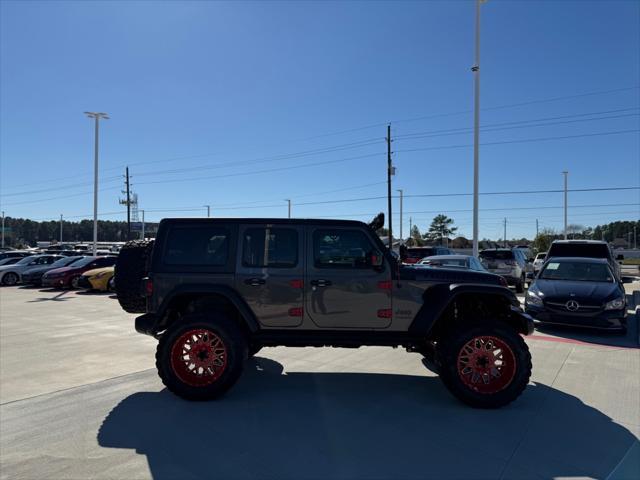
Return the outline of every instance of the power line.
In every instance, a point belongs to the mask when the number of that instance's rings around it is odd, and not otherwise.
[[[598,132],[585,134],[550,137],[545,137],[507,141],[491,142],[484,142],[479,144],[484,146],[523,143],[528,143],[546,141],[561,140],[577,138],[601,136],[640,132],[640,129],[632,129],[628,130],[623,130],[604,132]],[[461,144],[459,145],[451,145],[427,147],[401,150],[395,151],[398,153],[404,153],[422,151],[448,149],[472,147],[474,144]]]

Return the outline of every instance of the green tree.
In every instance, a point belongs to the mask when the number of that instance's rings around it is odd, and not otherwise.
[[[429,228],[429,230],[424,236],[425,239],[432,242],[438,240],[442,243],[444,238],[448,238],[457,231],[457,227],[453,227],[454,220],[443,214],[438,214],[433,220]]]
[[[547,252],[549,248],[554,239],[559,237],[553,229],[549,228],[543,228],[535,238],[531,245],[535,253]]]

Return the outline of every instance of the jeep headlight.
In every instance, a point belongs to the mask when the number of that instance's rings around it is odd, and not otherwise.
[[[617,310],[621,309],[625,307],[625,299],[621,297],[613,300],[605,304],[605,310]]]
[[[528,305],[539,307],[543,307],[543,303],[540,292],[536,290],[529,289],[527,292],[525,300]]]

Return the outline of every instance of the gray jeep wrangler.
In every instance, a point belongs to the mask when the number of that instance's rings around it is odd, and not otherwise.
[[[162,219],[155,242],[130,242],[121,250],[116,267],[115,280],[118,301],[128,313],[144,313],[135,320],[136,331],[159,338],[156,356],[157,372],[168,389],[189,400],[214,399],[229,389],[239,377],[247,358],[266,346],[324,346],[356,348],[367,345],[399,347],[424,355],[427,365],[439,374],[445,385],[458,399],[474,407],[495,408],[511,402],[523,392],[531,375],[531,356],[521,336],[533,332],[532,318],[522,312],[518,300],[497,275],[473,271],[440,269],[400,265],[374,232],[383,225],[384,216],[380,215],[370,224],[340,220],[254,219]]]

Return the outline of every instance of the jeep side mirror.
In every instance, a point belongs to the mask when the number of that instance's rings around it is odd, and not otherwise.
[[[379,251],[375,250],[370,253],[370,262],[371,266],[375,267],[379,267],[383,265],[383,263],[384,259],[382,253]]]

